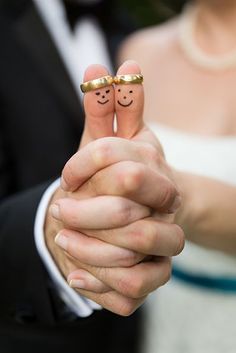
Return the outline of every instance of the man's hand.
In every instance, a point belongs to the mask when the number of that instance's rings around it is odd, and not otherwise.
[[[178,254],[183,248],[183,233],[179,227],[171,223],[170,219],[180,203],[180,197],[172,178],[170,169],[166,164],[160,144],[147,127],[144,126],[142,118],[143,102],[143,90],[141,85],[118,85],[114,91],[112,86],[105,90],[108,97],[108,104],[100,105],[97,98],[104,92],[94,91],[85,94],[86,126],[82,141],[84,147],[75,154],[65,166],[62,176],[62,185],[64,190],[59,190],[54,196],[52,210],[54,222],[49,214],[46,226],[46,237],[48,246],[56,261],[72,287],[76,287],[79,292],[110,310],[123,315],[127,315],[134,311],[143,301],[147,294],[166,282],[169,278],[171,270],[169,257]],[[119,70],[119,74],[138,73],[139,67],[134,62],[126,62]],[[107,74],[104,68],[97,66],[95,71],[93,67],[87,71],[85,79],[90,80]],[[117,116],[117,132],[113,132],[114,102]],[[66,253],[56,246],[53,240],[57,232],[56,242]],[[111,136],[96,140],[99,136]],[[127,100],[132,101],[131,105],[126,105]]]

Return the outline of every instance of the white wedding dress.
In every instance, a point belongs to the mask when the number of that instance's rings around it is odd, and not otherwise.
[[[142,348],[142,353],[236,353],[236,257],[226,255],[218,251],[208,250],[187,241],[184,251],[173,260],[173,265],[178,271],[178,276],[172,278],[168,284],[159,289],[149,296],[148,300],[144,307],[146,315],[145,324],[145,335]],[[177,169],[214,178],[236,186],[236,136],[214,137],[206,137],[198,135],[184,133],[177,130],[153,123],[149,124],[162,143],[168,163]]]

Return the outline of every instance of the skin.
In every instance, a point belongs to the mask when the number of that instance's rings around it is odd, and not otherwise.
[[[124,92],[124,90],[120,88],[116,91],[119,93],[120,93],[121,97],[118,97],[117,103],[122,106],[125,107],[129,107],[134,102],[131,95],[133,94],[133,90],[126,90],[126,92]],[[126,100],[128,96],[128,100],[126,102]]]
[[[114,112],[114,90],[113,86],[108,86],[106,87],[88,92],[84,96],[84,105],[86,108],[86,116],[89,116],[89,119],[85,119],[85,127],[81,143],[80,144],[80,148],[84,145],[95,139],[107,136],[114,136],[113,130]],[[106,68],[100,65],[93,65],[93,69],[85,71],[84,82],[92,80],[109,74]],[[98,103],[100,102],[104,103],[107,101],[109,101],[105,104]]]
[[[144,99],[143,86],[140,84],[130,84],[124,85],[115,85],[115,108],[117,119],[118,128],[117,135],[118,137],[132,138],[139,131],[141,131],[144,125],[143,119]],[[127,74],[141,74],[140,68],[136,65],[132,64],[128,66],[130,72],[123,72],[125,67],[121,66],[117,71],[117,75]]]
[[[127,90],[133,90],[133,104],[128,107],[118,105],[118,85],[110,94],[109,102],[103,105],[98,102],[96,92],[92,91],[85,94],[84,103],[86,116],[85,129],[79,151],[68,161],[63,170],[61,186],[54,194],[47,216],[45,231],[47,245],[55,261],[70,285],[80,293],[100,304],[105,308],[121,315],[129,315],[140,306],[150,292],[167,282],[170,276],[171,268],[170,257],[179,253],[184,246],[184,234],[180,227],[173,223],[174,215],[180,204],[180,196],[175,184],[171,170],[165,161],[161,147],[157,139],[143,123],[143,107],[144,97],[142,85],[125,85]],[[100,66],[90,66],[85,74],[84,81],[107,75],[107,70]],[[140,73],[137,63],[128,61],[118,69],[118,74]],[[112,130],[115,108],[117,121],[117,131]],[[157,183],[160,187],[156,188]]]
[[[132,56],[139,63],[145,78],[144,85],[146,102],[144,113],[145,120],[157,122],[183,132],[209,137],[236,135],[236,107],[235,103],[236,81],[236,68],[218,72],[208,71],[196,66],[186,58],[178,42],[178,27],[179,19],[175,18],[163,25],[154,27],[137,32],[126,41],[120,51],[120,62]],[[203,246],[236,255],[236,241],[235,237],[236,221],[235,215],[236,211],[236,187],[208,178],[173,170],[174,177],[182,196],[182,205],[175,218],[175,222],[183,228],[188,239]],[[200,0],[195,2],[199,9],[199,15],[196,23],[195,34],[195,40],[198,46],[209,55],[222,55],[235,48],[236,19],[236,2],[232,0],[225,1],[213,0]]]
[[[107,86],[107,88],[102,91],[103,90],[97,90],[97,92],[95,92],[95,93],[98,98],[97,103],[104,105],[105,104],[109,103],[110,98],[109,96],[110,90]]]

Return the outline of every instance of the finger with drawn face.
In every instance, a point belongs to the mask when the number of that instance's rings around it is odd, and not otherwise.
[[[144,96],[143,88],[142,84],[138,83],[132,83],[128,84],[117,84],[115,87],[115,106],[117,121],[117,136],[127,138],[132,138],[143,126],[143,118]],[[117,71],[117,75],[140,74],[140,69],[137,63],[131,60],[123,63]]]
[[[108,136],[113,136],[114,106],[114,89],[112,85],[107,85],[107,86],[95,89],[89,91],[84,94],[85,123],[85,126],[81,144],[80,147],[95,139]],[[84,77],[84,82],[92,81],[93,80],[109,75],[107,69],[101,65],[91,65],[86,69]]]

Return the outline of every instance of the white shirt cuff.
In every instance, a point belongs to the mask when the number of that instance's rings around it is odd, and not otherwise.
[[[72,311],[80,317],[86,317],[92,314],[93,310],[97,310],[101,309],[101,306],[94,302],[86,298],[79,295],[75,290],[71,288],[61,274],[49,252],[45,243],[44,234],[44,226],[47,208],[51,198],[53,194],[60,185],[60,179],[57,179],[47,188],[42,197],[39,204],[36,214],[35,222],[34,227],[34,232],[36,247],[39,254],[48,272],[58,291],[58,293],[61,298]]]

